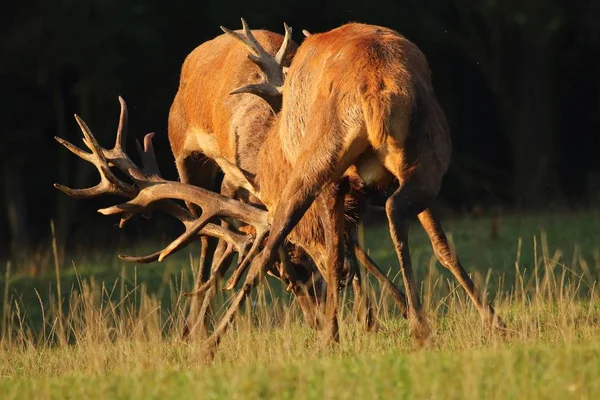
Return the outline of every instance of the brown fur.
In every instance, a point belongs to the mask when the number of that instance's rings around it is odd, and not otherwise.
[[[186,59],[182,69],[179,90],[172,105],[169,117],[169,138],[180,176],[182,181],[213,189],[212,184],[217,167],[210,159],[218,156],[225,158],[245,171],[257,175],[255,182],[259,188],[274,189],[275,193],[284,186],[291,167],[277,135],[269,134],[276,131],[272,126],[276,121],[275,116],[263,100],[251,94],[229,95],[231,91],[240,86],[261,81],[260,69],[247,58],[248,51],[243,45],[228,35],[221,35],[197,47]],[[289,239],[307,251],[323,273],[325,260],[324,235],[317,211],[312,207]],[[283,36],[268,31],[256,30],[254,34],[266,51],[274,54],[282,43]],[[272,194],[263,199],[261,190],[260,199],[268,206],[274,204]],[[205,137],[197,139],[197,132],[207,133]],[[224,66],[215,71],[215,65]],[[208,69],[212,70],[210,74],[202,72]],[[352,214],[349,209],[349,220]],[[350,204],[356,202],[349,199]],[[294,51],[297,46],[292,44]]]
[[[212,157],[221,156],[237,164],[238,149],[256,149],[260,144],[255,132],[265,132],[271,123],[272,113],[267,104],[259,98],[250,95],[234,96],[228,95],[231,91],[241,86],[261,81],[262,76],[258,67],[247,58],[247,49],[241,44],[229,35],[223,34],[199,46],[187,56],[182,68],[179,89],[170,110],[169,119],[169,139],[182,181],[194,172],[182,167],[183,161],[190,158],[197,160],[197,166],[202,166],[206,161],[202,156]],[[257,30],[254,34],[266,50],[273,53],[279,48],[283,39],[281,35],[267,31]],[[250,159],[247,170],[255,170]],[[292,42],[291,46],[294,50],[297,46]],[[198,137],[203,132],[206,137]]]
[[[390,175],[398,181],[399,187],[386,203],[386,211],[406,290],[412,331],[417,339],[424,340],[429,336],[429,328],[422,313],[411,266],[407,240],[409,219],[417,215],[428,233],[439,261],[455,274],[475,303],[484,319],[490,322],[495,315],[493,309],[483,303],[470,279],[450,249],[441,226],[428,208],[438,192],[450,161],[451,149],[450,134],[444,114],[433,90],[430,71],[425,57],[417,46],[393,30],[377,26],[351,23],[325,33],[310,35],[299,48],[290,67],[283,91],[283,104],[258,154],[255,181],[259,197],[267,207],[271,216],[271,233],[260,256],[254,262],[242,290],[235,299],[211,337],[208,344],[216,344],[247,295],[273,261],[276,249],[287,239],[299,244],[311,235],[315,240],[304,247],[313,257],[327,278],[327,326],[330,339],[337,340],[337,291],[340,286],[341,256],[340,237],[340,196],[346,196],[343,186],[344,176],[382,188],[391,184]],[[315,224],[317,214],[323,225]]]

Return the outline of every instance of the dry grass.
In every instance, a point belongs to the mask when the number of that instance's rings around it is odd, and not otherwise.
[[[215,362],[209,365],[200,358],[199,343],[183,343],[179,339],[185,309],[181,293],[187,284],[185,274],[171,275],[161,289],[149,291],[133,270],[121,270],[111,284],[80,275],[74,267],[57,266],[63,270],[56,283],[42,291],[33,288],[36,304],[20,293],[27,289],[10,290],[20,279],[4,278],[0,355],[0,392],[3,398],[192,398],[405,398],[597,398],[600,393],[600,303],[597,285],[598,248],[594,246],[572,250],[555,248],[548,244],[554,230],[525,240],[516,239],[505,251],[513,254],[512,266],[474,275],[482,286],[493,284],[494,303],[512,332],[504,337],[484,331],[476,311],[460,289],[424,255],[414,257],[420,272],[423,298],[436,338],[431,346],[417,350],[407,335],[407,323],[399,318],[386,295],[371,287],[383,328],[378,333],[365,333],[356,328],[351,311],[351,297],[346,302],[341,344],[334,348],[322,348],[317,334],[304,324],[292,299],[281,295],[277,283],[263,286],[224,339]],[[76,283],[56,292],[62,275],[74,274]],[[455,224],[476,231],[481,223]],[[368,232],[378,239],[381,231]],[[459,254],[463,242],[457,238]],[[557,227],[574,230],[564,224]]]

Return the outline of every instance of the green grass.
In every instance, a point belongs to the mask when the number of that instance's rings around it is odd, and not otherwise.
[[[190,287],[190,264],[188,252],[158,265],[134,267],[122,264],[111,254],[68,255],[60,266],[62,309],[57,308],[56,280],[51,256],[40,256],[44,273],[34,278],[22,272],[0,279],[3,297],[0,348],[0,391],[2,399],[41,398],[353,398],[561,398],[591,399],[600,396],[600,303],[597,283],[600,270],[600,215],[587,213],[501,218],[498,239],[490,238],[492,220],[450,220],[444,224],[465,267],[488,292],[511,331],[504,336],[484,331],[477,312],[449,274],[434,261],[427,238],[416,225],[411,232],[411,253],[435,340],[427,347],[418,349],[408,335],[407,323],[399,317],[389,298],[380,292],[374,283],[371,287],[382,327],[378,333],[361,332],[351,312],[351,295],[347,300],[342,313],[342,343],[334,348],[324,347],[317,334],[303,323],[296,305],[275,281],[263,286],[225,337],[215,360],[209,364],[201,357],[200,342],[180,342],[180,330],[185,309],[181,291]],[[398,271],[386,226],[373,226],[365,232],[365,243],[374,259],[394,276]]]

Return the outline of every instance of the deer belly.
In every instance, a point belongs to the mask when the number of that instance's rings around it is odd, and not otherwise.
[[[194,129],[186,135],[186,149],[190,151],[199,151],[208,157],[212,158],[220,155],[219,147],[215,137],[211,132],[207,132],[203,130],[198,129]]]
[[[381,182],[386,181],[391,178],[390,173],[376,156],[372,155],[368,157],[361,157],[355,164],[354,171],[360,178],[364,184],[368,186],[373,185],[379,185]]]

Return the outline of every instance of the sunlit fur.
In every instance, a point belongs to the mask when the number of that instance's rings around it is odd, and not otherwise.
[[[242,150],[240,159],[255,159],[256,182],[262,200],[272,212],[280,201],[283,190],[293,175],[303,181],[336,179],[344,174],[352,178],[356,185],[368,184],[384,187],[392,183],[392,177],[397,176],[401,179],[416,171],[435,196],[449,162],[451,146],[445,117],[434,95],[426,59],[418,47],[393,30],[362,24],[349,24],[322,34],[313,34],[302,43],[290,67],[284,88],[283,108],[267,134],[255,133],[263,144],[257,158],[252,148],[249,152]],[[307,237],[314,237],[314,242],[305,247],[317,261],[323,252],[323,233],[318,222],[316,206],[312,206],[289,236],[289,240],[300,243]]]
[[[263,79],[258,67],[248,59],[248,49],[228,35],[222,35],[204,43],[191,52],[183,64],[178,92],[172,105],[169,117],[169,138],[181,181],[212,189],[217,166],[210,159],[217,156],[224,157],[244,170],[256,175],[255,183],[261,199],[268,208],[276,204],[277,189],[283,189],[292,166],[276,133],[275,125],[279,126],[278,119],[263,100],[251,94],[229,95],[231,91],[246,84],[259,82]],[[313,207],[307,214],[301,223],[290,237],[290,241],[304,248],[323,272],[324,261],[324,234],[316,211]],[[262,30],[252,30],[255,36],[268,53],[276,53],[283,39],[281,35]],[[347,198],[347,217],[354,227],[357,221],[357,196],[353,194]],[[240,197],[249,199],[255,203],[259,201],[246,193],[240,193]],[[297,46],[292,43],[291,59]],[[361,186],[355,179],[355,190]]]

